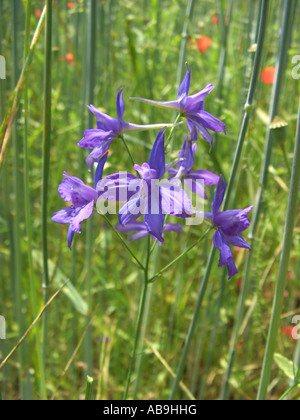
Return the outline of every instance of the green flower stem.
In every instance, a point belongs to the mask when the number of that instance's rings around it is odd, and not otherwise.
[[[127,251],[135,261],[140,269],[144,271],[145,271],[145,267],[144,266],[135,255],[129,247],[118,231],[115,228],[106,215],[102,214],[101,214],[111,229],[112,230],[123,245]]]
[[[134,167],[135,163],[134,159],[127,143],[123,135],[121,135],[120,138],[121,138],[127,152],[129,156],[133,167]]]
[[[43,281],[42,285],[43,289],[43,296],[44,304],[46,304],[48,299],[49,280],[48,257],[48,184],[49,180],[50,158],[51,134],[51,114],[52,66],[52,0],[46,0],[46,15],[45,38],[45,49],[44,72],[44,105],[43,112],[44,128],[43,132],[42,169],[42,243],[43,265]],[[45,312],[43,316],[43,362],[45,367],[46,356],[47,324],[47,312]]]
[[[32,222],[30,204],[30,193],[29,170],[28,130],[29,99],[28,96],[28,83],[26,79],[24,86],[24,198],[25,220],[27,239],[27,247],[29,271],[30,294],[30,298],[33,316],[36,317],[38,310],[38,301],[35,283],[32,250]],[[40,326],[37,324],[35,331],[37,358],[38,373],[37,376],[42,400],[46,400],[47,396],[46,390],[45,375],[42,350],[40,338]],[[29,51],[30,21],[32,8],[32,4],[31,0],[27,0],[25,36],[24,61],[25,61]]]
[[[92,399],[93,387],[94,383],[94,379],[92,377],[88,376],[87,375],[86,392],[85,397],[85,401],[91,401]]]
[[[181,114],[178,114],[174,122],[174,124],[170,131],[170,132],[165,143],[165,151],[166,151],[169,145],[172,140],[174,133],[175,129],[177,126],[176,124],[178,123],[181,117]]]
[[[144,270],[144,283],[140,303],[138,318],[136,331],[134,343],[133,353],[132,353],[130,365],[127,378],[125,390],[123,399],[126,400],[128,399],[129,390],[131,382],[131,379],[135,363],[137,352],[139,346],[141,334],[141,328],[145,313],[149,283],[149,274],[150,252],[150,247],[151,235],[148,235],[148,239],[147,254],[146,262]]]
[[[242,124],[237,147],[235,154],[233,166],[231,172],[230,179],[227,188],[227,193],[224,202],[224,209],[227,209],[233,192],[234,182],[236,178],[242,153],[244,143],[250,119],[250,113],[251,111],[259,73],[265,35],[269,0],[263,0],[262,9],[258,42],[255,60],[250,84],[247,101],[245,107],[245,112],[243,117]],[[215,249],[213,246],[210,252],[204,277],[202,283],[193,317],[186,340],[185,345],[173,385],[170,397],[170,399],[174,399],[176,393],[182,376],[188,352],[196,326],[202,303],[207,286],[211,270],[215,255]]]
[[[284,296],[286,285],[289,260],[290,256],[290,252],[293,242],[293,234],[297,209],[297,204],[298,190],[300,178],[300,100],[299,103],[299,109],[297,131],[293,165],[290,189],[284,236],[283,245],[278,275],[270,325],[263,365],[261,377],[258,394],[258,400],[265,400],[267,396],[268,387],[270,379],[274,354],[277,342],[277,338],[280,322],[280,318],[282,311]]]
[[[184,257],[202,241],[208,234],[211,230],[211,228],[208,228],[205,233],[195,242],[185,251],[176,258],[162,269],[152,277],[149,281],[149,283],[152,283],[166,271],[170,268],[180,260]]]
[[[283,78],[286,66],[286,61],[288,48],[292,26],[291,20],[294,1],[287,0],[285,4],[285,10],[282,28],[282,34],[279,51],[276,74],[276,79],[272,97],[270,115],[270,122],[272,122],[278,110],[280,94],[282,88]],[[235,357],[235,350],[238,339],[240,324],[243,315],[246,298],[250,280],[250,269],[252,261],[252,251],[247,256],[244,277],[240,293],[235,320],[229,353],[227,369],[224,376],[221,397],[224,401],[227,397],[229,386],[229,381]],[[255,236],[257,226],[262,208],[264,191],[266,191],[268,179],[268,170],[271,160],[271,156],[274,143],[274,137],[273,130],[269,128],[266,139],[266,145],[263,165],[260,182],[260,187],[258,200],[254,210],[254,217],[251,225],[250,238],[250,245],[253,246],[253,239]],[[263,11],[262,18],[263,20]]]

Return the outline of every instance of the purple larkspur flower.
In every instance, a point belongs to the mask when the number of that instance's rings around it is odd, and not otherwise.
[[[67,202],[71,204],[71,206],[55,213],[52,218],[52,221],[62,224],[69,224],[69,227],[67,241],[69,248],[71,248],[74,236],[76,232],[80,234],[81,232],[81,223],[92,215],[95,203],[98,198],[98,193],[95,189],[84,184],[83,181],[78,178],[70,176],[65,172],[62,174],[66,177],[59,186],[58,191],[61,197]],[[95,176],[95,186],[99,182],[102,177],[103,168],[107,158],[107,154],[101,158]]]
[[[220,252],[219,268],[226,265],[228,269],[229,279],[238,273],[230,248],[229,243],[235,246],[248,249],[252,249],[251,248],[242,237],[240,233],[249,228],[250,222],[248,218],[248,213],[253,209],[253,205],[243,210],[235,210],[219,211],[224,198],[226,188],[226,184],[222,175],[221,174],[212,205],[212,213],[205,213],[205,218],[211,222],[216,229],[213,239],[214,245]]]
[[[151,155],[148,163],[145,163],[141,166],[135,164],[134,169],[139,173],[140,177],[127,173],[114,174],[107,177],[98,183],[98,189],[101,200],[126,201],[126,202],[119,212],[119,221],[122,226],[126,226],[138,219],[142,215],[149,234],[153,235],[158,241],[163,242],[163,231],[165,216],[167,214],[182,217],[190,217],[192,212],[192,204],[186,192],[181,188],[168,182],[160,181],[166,172],[164,142],[165,134],[164,136],[165,128],[158,133],[158,135],[152,149]]]
[[[194,164],[194,157],[196,153],[197,149],[197,144],[190,141],[187,135],[182,149],[179,153],[177,157],[181,160],[177,163],[177,169],[173,168],[170,169],[169,172],[172,176],[171,180],[177,179],[182,182],[195,193],[201,197],[207,200],[207,195],[205,189],[203,185],[217,185],[219,181],[219,177],[211,172],[206,170],[198,170],[192,171]]]
[[[186,118],[187,126],[190,134],[190,138],[193,142],[198,139],[198,132],[211,146],[213,142],[213,136],[208,130],[215,132],[223,132],[226,134],[225,124],[221,121],[206,111],[204,109],[204,101],[206,97],[214,88],[213,84],[208,84],[203,90],[193,95],[189,96],[191,72],[189,65],[187,72],[178,92],[178,98],[173,101],[167,101],[163,102],[150,100],[142,98],[131,98],[131,99],[140,101],[149,104],[160,107],[173,109],[180,113],[184,117]]]
[[[168,126],[172,127],[174,124],[164,124],[138,125],[124,122],[123,118],[125,107],[123,97],[123,92],[124,88],[121,88],[117,94],[116,106],[117,110],[117,118],[114,118],[104,113],[92,105],[88,106],[89,110],[97,117],[97,124],[95,129],[89,129],[84,132],[84,136],[78,144],[79,147],[86,149],[94,149],[89,155],[86,161],[88,167],[91,168],[94,162],[98,162],[99,160],[108,150],[113,141],[118,137],[129,131],[140,131],[152,129],[156,129]]]
[[[124,232],[135,232],[130,237],[130,241],[135,241],[143,238],[148,236],[149,234],[148,228],[144,222],[133,222],[128,224],[125,226],[121,226],[123,225],[119,224],[115,227],[117,231]],[[163,231],[166,232],[175,232],[181,234],[182,232],[182,227],[180,224],[166,223],[164,228]],[[157,239],[153,235],[153,240]],[[159,244],[162,245],[161,241]],[[164,234],[161,235],[164,237]]]

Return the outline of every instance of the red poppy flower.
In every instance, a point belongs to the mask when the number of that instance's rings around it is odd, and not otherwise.
[[[65,57],[68,64],[74,64],[74,57],[72,53],[68,52]]]
[[[213,41],[208,37],[207,36],[203,36],[198,39],[198,48],[200,52],[204,52],[211,46]]]
[[[73,2],[68,2],[67,4],[67,8],[70,9],[72,9],[75,5],[75,3]]]
[[[214,26],[218,25],[219,21],[219,16],[218,14],[214,14],[212,17],[212,21],[213,25],[216,25]]]
[[[271,67],[266,67],[263,71],[261,77],[262,82],[265,84],[271,85],[274,83],[276,70],[274,66],[269,66]]]
[[[292,339],[293,340],[294,340],[293,335],[294,334],[292,334],[295,327],[292,325],[288,326],[284,325],[281,325],[281,331],[283,335],[288,337]]]
[[[41,16],[42,12],[42,10],[41,9],[37,9],[36,11],[35,9],[35,15],[38,20]]]

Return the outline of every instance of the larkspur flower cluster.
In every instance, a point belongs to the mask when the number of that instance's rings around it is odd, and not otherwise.
[[[112,118],[90,104],[89,109],[97,118],[96,128],[86,130],[78,146],[91,151],[86,162],[89,170],[96,164],[94,187],[87,186],[79,179],[64,172],[65,177],[58,189],[60,195],[70,206],[54,214],[52,221],[63,224],[69,224],[68,245],[71,249],[74,233],[81,233],[81,223],[92,215],[96,203],[105,203],[111,201],[125,203],[118,212],[119,223],[114,228],[120,232],[132,232],[130,239],[135,240],[150,236],[162,246],[166,232],[182,233],[182,224],[166,223],[167,215],[185,219],[191,218],[197,215],[186,189],[207,201],[208,197],[205,186],[216,186],[216,192],[211,205],[212,213],[203,212],[203,217],[215,231],[213,238],[214,245],[220,252],[219,266],[227,266],[230,279],[238,272],[229,245],[251,249],[240,234],[249,227],[248,213],[253,207],[251,206],[243,210],[220,211],[224,198],[226,187],[223,175],[219,176],[209,171],[194,169],[199,135],[212,146],[213,142],[212,132],[226,132],[224,123],[203,109],[206,96],[215,88],[212,84],[207,85],[204,89],[189,97],[191,71],[189,67],[179,88],[177,100],[161,102],[140,98],[130,98],[155,106],[176,110],[186,121],[188,133],[185,137],[184,143],[176,161],[167,165],[165,158],[165,132],[167,127],[174,127],[174,124],[137,125],[123,121],[124,109],[123,88],[117,92],[117,118]],[[126,172],[111,174],[103,179],[103,173],[110,146],[128,131],[150,130],[148,129],[160,129],[152,148],[149,161],[140,165],[134,164],[135,174]]]

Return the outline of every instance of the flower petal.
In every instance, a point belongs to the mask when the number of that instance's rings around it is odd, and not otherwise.
[[[71,225],[70,225],[68,230],[67,241],[68,246],[71,250],[73,240],[74,238],[75,233]]]
[[[178,100],[180,100],[184,97],[187,97],[189,92],[190,86],[190,79],[191,75],[190,68],[188,65],[188,69],[184,78],[184,79],[181,84],[178,91]]]
[[[157,173],[158,179],[162,178],[165,172],[165,128],[161,130],[160,130],[157,136],[154,144],[152,149],[149,161],[149,165],[151,169],[155,169]]]
[[[212,84],[208,84],[204,89],[197,93],[188,97],[186,104],[186,108],[185,106],[187,112],[198,112],[198,111],[203,109],[204,101],[207,95],[214,89],[214,85]]]
[[[181,235],[182,231],[182,226],[180,224],[166,223],[164,230],[166,232],[171,232],[171,231],[173,232],[180,233]]]
[[[126,226],[126,225],[131,223],[141,216],[145,211],[145,209],[147,205],[148,200],[143,198],[138,195],[140,194],[136,194],[120,209],[119,214],[119,221],[121,225]]]
[[[227,266],[228,269],[229,279],[239,272],[238,271],[235,265],[233,257],[228,243],[222,234],[217,230],[214,235],[213,240],[215,248],[217,248],[220,252],[219,267],[226,266]]]
[[[65,224],[66,224],[70,223],[71,219],[73,216],[75,211],[73,207],[69,207],[57,212],[56,212],[53,216],[51,220],[56,223]]]
[[[65,172],[64,173],[65,179],[63,180],[58,189],[59,193],[64,200],[71,203],[75,207],[81,207],[92,201],[97,201],[97,195],[96,191],[92,188],[86,185],[78,178],[70,176]]]
[[[163,242],[164,242],[163,234],[163,230],[165,217],[162,213],[158,214],[152,214],[148,212],[149,213],[144,215],[144,220],[145,224],[147,227],[149,234],[153,235],[158,241]]]
[[[123,121],[123,117],[125,109],[124,103],[123,96],[124,87],[120,89],[117,94],[117,98],[116,105],[118,118],[119,122],[121,122]]]
[[[220,177],[209,171],[203,170],[197,170],[190,173],[189,176],[194,179],[200,179],[204,180],[204,185],[217,185],[219,181]]]
[[[213,211],[213,213],[215,216],[218,212],[222,204],[224,198],[226,187],[226,183],[222,175],[221,175],[219,180],[214,198],[211,206]]]
[[[113,140],[114,139],[111,140],[103,141],[102,144],[91,152],[86,160],[87,167],[90,169],[92,168],[93,164],[98,162],[100,158],[102,158],[108,150]]]
[[[92,201],[85,206],[81,208],[76,212],[76,216],[71,220],[71,225],[73,230],[78,233],[81,233],[81,222],[87,219],[92,215],[94,208],[94,201]]]
[[[116,133],[120,131],[120,124],[118,120],[102,112],[92,105],[88,106],[89,110],[96,116],[97,120],[97,128],[106,131],[112,131]]]
[[[226,236],[226,239],[233,245],[242,248],[251,249],[251,248],[247,243],[242,237],[242,236],[238,234],[235,236]]]
[[[197,115],[197,119],[199,122],[201,124],[206,128],[211,130],[215,132],[224,132],[226,135],[226,128],[225,123],[224,123],[209,113],[203,110],[204,111],[200,111]]]
[[[214,223],[219,226],[221,231],[227,236],[234,236],[243,231],[249,228],[250,222],[247,216],[249,212],[254,208],[251,206],[246,209],[242,210],[229,210],[219,213],[214,216]]]
[[[95,174],[94,180],[95,184],[95,190],[97,187],[98,182],[102,179],[103,175],[103,172],[106,161],[107,161],[108,153],[106,153],[100,160],[97,167]]]
[[[97,129],[89,129],[84,132],[84,136],[83,138],[78,144],[79,147],[87,149],[93,149],[108,141],[112,141],[115,137],[115,134],[111,131],[105,131]]]
[[[136,176],[126,172],[120,172],[109,176],[98,182],[97,187],[97,191],[102,199],[112,201],[118,201],[126,202],[139,191],[142,181]]]

